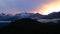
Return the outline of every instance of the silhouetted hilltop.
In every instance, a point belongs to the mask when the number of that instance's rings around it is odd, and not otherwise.
[[[26,18],[25,18],[18,20],[14,21],[7,26],[0,30],[3,32],[8,33],[13,33],[11,32],[15,33],[19,33],[23,32],[24,33],[25,32],[26,33],[30,32],[28,33],[36,33],[40,32],[39,28],[40,30],[40,22],[37,21],[32,19]]]
[[[25,34],[27,33],[28,34],[39,34],[43,33],[44,34],[46,33],[51,34],[49,33],[54,34],[56,32],[60,33],[58,32],[60,32],[60,28],[57,26],[60,26],[60,24],[54,24],[56,25],[47,23],[46,24],[42,23],[39,22],[34,19],[26,18],[22,18],[24,19],[16,20],[14,21],[9,24],[7,24],[9,25],[5,27],[0,30],[2,34],[3,31],[3,33],[7,33],[10,34],[8,33],[13,34],[11,33],[19,34],[17,33],[22,34],[20,33]],[[52,21],[52,23],[53,23],[53,22]]]

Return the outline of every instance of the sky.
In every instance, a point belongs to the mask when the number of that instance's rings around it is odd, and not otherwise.
[[[43,6],[50,3],[54,1],[58,1],[56,0],[0,0],[0,13],[4,13],[8,14],[11,13],[9,14],[14,14],[26,12],[37,13],[38,12],[39,13],[40,12],[41,13],[45,11],[38,11],[41,10],[46,9],[44,8],[42,9]],[[60,0],[57,0],[59,1],[60,1]]]

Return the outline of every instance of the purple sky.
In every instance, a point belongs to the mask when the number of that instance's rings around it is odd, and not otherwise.
[[[0,0],[0,13],[3,13],[1,12],[8,14],[8,13],[15,14],[21,12],[26,12],[24,11],[29,12],[31,12],[37,9],[36,8],[39,4],[41,8],[41,5],[47,3],[51,2],[51,0]]]

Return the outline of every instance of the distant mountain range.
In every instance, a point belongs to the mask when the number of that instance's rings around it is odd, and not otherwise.
[[[44,17],[44,18],[48,19],[59,18],[60,18],[60,12],[55,12],[51,13]]]
[[[3,21],[10,20],[15,20],[23,18],[28,18],[39,19],[51,19],[56,18],[60,18],[60,12],[55,12],[51,13],[47,15],[42,15],[38,13],[35,14],[31,13],[20,13],[15,15],[7,14],[7,15],[3,13],[1,14],[0,15],[0,21],[5,20]]]

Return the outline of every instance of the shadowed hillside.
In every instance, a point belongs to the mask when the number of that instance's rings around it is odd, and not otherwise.
[[[44,24],[37,21],[33,19],[28,18],[25,18],[18,20],[11,22],[13,23],[7,24],[9,25],[5,27],[0,30],[0,31],[4,33],[9,33],[7,34],[11,33],[9,34],[14,33],[19,34],[17,33],[22,34],[20,33],[24,34],[28,33],[29,34],[37,34],[44,33],[42,34],[49,33],[47,34],[57,32],[59,31],[58,28],[59,25],[55,24],[56,25],[52,24],[54,25],[49,24],[48,26],[48,24]]]

